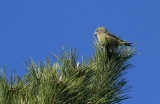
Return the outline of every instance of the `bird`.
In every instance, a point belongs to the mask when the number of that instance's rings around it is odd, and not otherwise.
[[[115,48],[119,46],[120,45],[131,46],[132,43],[129,43],[120,39],[109,32],[105,27],[101,26],[102,27],[98,27],[93,35],[95,36],[95,34],[98,38],[99,43],[103,46],[109,45],[111,48]]]

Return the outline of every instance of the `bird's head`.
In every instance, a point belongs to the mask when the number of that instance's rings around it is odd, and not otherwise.
[[[109,31],[104,27],[98,27],[93,35],[99,35],[97,34],[107,33]]]

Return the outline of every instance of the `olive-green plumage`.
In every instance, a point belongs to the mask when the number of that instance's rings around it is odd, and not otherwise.
[[[98,41],[99,41],[101,45],[106,45],[106,43],[110,45],[112,47],[118,47],[118,46],[120,42],[120,46],[121,45],[131,46],[131,43],[127,43],[126,41],[121,40],[117,37],[110,33],[109,33],[107,29],[103,27],[98,27],[95,32],[94,35],[97,35],[98,39]]]

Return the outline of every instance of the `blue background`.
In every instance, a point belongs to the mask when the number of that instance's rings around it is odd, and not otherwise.
[[[129,85],[133,85],[132,91],[128,93],[134,98],[124,101],[124,104],[160,104],[159,97],[160,99],[160,83],[159,78],[160,71],[159,67],[160,51],[159,47],[160,29],[160,0],[42,0],[1,0],[0,3],[0,67],[2,67],[5,63],[7,67],[7,75],[9,78],[11,68],[16,70],[16,73],[22,77],[24,73],[23,66],[24,61],[31,56],[35,62],[47,60],[45,59],[48,55],[54,63],[56,61],[51,57],[50,53],[57,53],[58,51],[62,51],[62,46],[69,47],[69,43],[72,48],[78,48],[80,55],[90,56],[94,51],[90,44],[94,39],[92,35],[97,27],[102,26],[106,27],[110,32],[117,36],[120,34],[122,39],[134,43],[138,42],[137,47],[137,52],[142,54],[136,56],[130,60],[131,63],[136,66],[136,67],[128,71],[129,72],[126,76],[129,80]]]

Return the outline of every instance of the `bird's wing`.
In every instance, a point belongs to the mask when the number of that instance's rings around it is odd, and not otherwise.
[[[119,38],[108,32],[107,31],[107,36],[109,36],[117,40],[123,41],[119,39]]]

